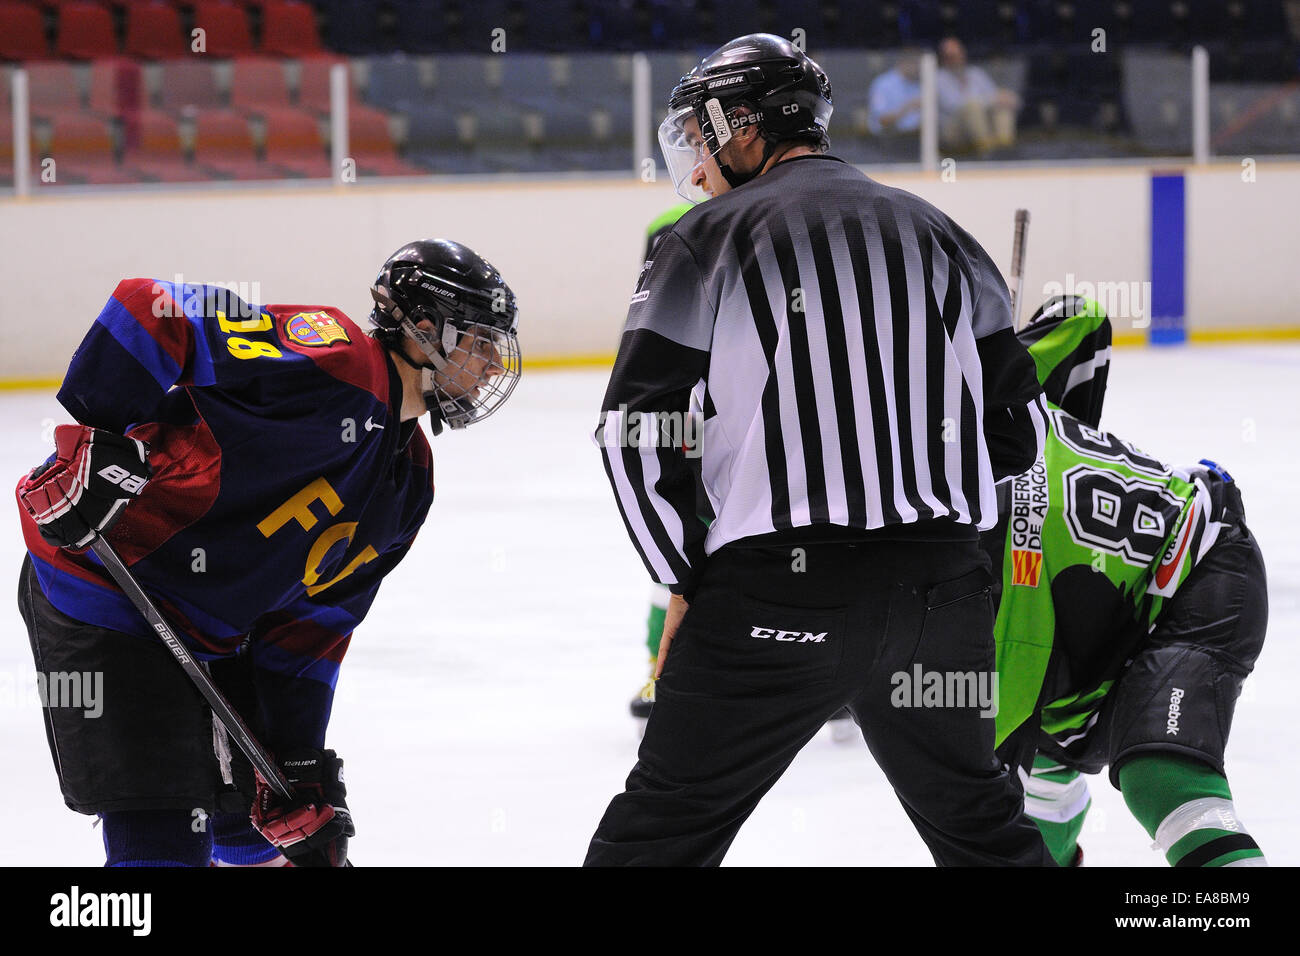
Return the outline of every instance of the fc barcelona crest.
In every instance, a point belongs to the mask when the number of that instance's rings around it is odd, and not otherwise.
[[[290,317],[286,323],[285,329],[289,337],[298,344],[310,347],[327,347],[336,342],[350,343],[347,332],[338,321],[323,311],[298,313]]]

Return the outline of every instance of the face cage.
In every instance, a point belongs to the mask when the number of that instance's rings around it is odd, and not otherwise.
[[[434,336],[422,334],[413,336],[434,366],[422,371],[422,388],[427,407],[438,414],[452,430],[464,428],[491,415],[508,399],[520,378],[521,356],[516,333],[479,323],[455,323],[450,319],[442,323],[441,348],[433,345]]]
[[[660,125],[658,135],[660,146],[677,194],[688,201],[698,204],[708,198],[708,192],[692,183],[696,173],[703,165],[706,146],[701,134],[694,143],[689,141],[685,127],[686,120],[695,117],[693,107],[685,106],[671,112]]]

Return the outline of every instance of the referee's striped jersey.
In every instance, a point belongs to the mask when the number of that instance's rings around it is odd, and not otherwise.
[[[1032,359],[1014,336],[1007,287],[995,265],[975,240],[932,205],[905,191],[883,186],[833,157],[812,155],[786,160],[747,184],[689,210],[657,245],[638,280],[595,437],[630,535],[654,580],[685,592],[702,558],[725,545],[851,537],[970,536],[997,523],[995,481],[1028,470],[1042,450],[1046,412]],[[714,519],[708,526],[699,516],[695,490],[701,481]]]

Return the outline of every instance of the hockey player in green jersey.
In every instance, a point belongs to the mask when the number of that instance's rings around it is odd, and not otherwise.
[[[1000,586],[996,624],[998,687],[997,737],[1003,759],[1022,767],[1028,815],[1035,820],[1057,862],[1067,866],[1082,859],[1077,841],[1090,801],[1084,776],[1108,766],[1110,782],[1120,790],[1131,811],[1174,866],[1264,865],[1263,855],[1238,818],[1224,770],[1224,752],[1236,698],[1262,646],[1267,620],[1266,576],[1259,548],[1245,523],[1241,496],[1229,473],[1209,460],[1187,468],[1171,467],[1099,427],[1110,354],[1110,321],[1094,301],[1068,296],[1049,299],[1019,335],[1035,361],[1049,404],[1050,424],[1044,455],[1030,471],[999,486],[999,525],[982,536]]]

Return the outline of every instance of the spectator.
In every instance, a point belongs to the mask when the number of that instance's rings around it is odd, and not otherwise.
[[[968,64],[964,45],[955,37],[948,37],[941,41],[938,50],[939,68],[936,80],[940,125],[940,143],[945,148],[973,148],[978,154],[986,154],[995,148],[1011,146],[1015,138],[1015,117],[1020,105],[1020,97],[1011,90],[999,88],[984,69]]]
[[[879,136],[900,133],[914,133],[919,129],[920,121],[921,90],[919,82],[920,60],[916,54],[907,53],[902,55],[891,69],[877,76],[870,85],[868,127],[873,134]]]

